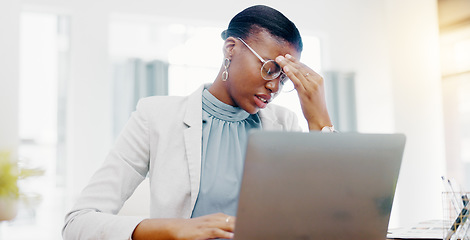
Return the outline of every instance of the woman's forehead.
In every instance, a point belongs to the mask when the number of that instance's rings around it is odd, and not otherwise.
[[[300,52],[298,52],[294,46],[286,41],[272,35],[264,31],[262,31],[248,37],[245,41],[259,54],[263,57],[273,59],[278,56],[281,55],[289,54],[293,56],[298,59],[300,58]]]

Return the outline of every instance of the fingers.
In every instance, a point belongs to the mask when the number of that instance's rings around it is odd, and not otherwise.
[[[223,223],[221,229],[228,231],[233,232],[235,225],[235,217],[223,214]]]
[[[300,74],[299,67],[298,63],[295,62],[291,60],[293,59],[288,59],[284,56],[280,56],[276,58],[276,62],[281,66],[283,70],[289,78],[293,83],[297,91],[302,90],[303,86],[299,75]]]
[[[235,226],[235,217],[231,216],[221,213],[216,213],[218,214],[213,214],[201,217],[205,230],[206,228],[206,233],[209,238],[224,238],[229,239],[233,238],[233,233]]]
[[[230,216],[225,214],[219,213],[220,214],[216,214],[216,218],[213,227],[210,231],[211,231],[210,235],[212,235],[211,238],[219,238],[230,239],[234,237],[233,230],[234,232],[235,222],[235,217]]]
[[[210,231],[213,231],[209,234],[209,238],[212,239],[218,238],[227,239],[232,239],[234,236],[233,232],[228,232],[221,229],[215,228]]]
[[[292,56],[288,54],[284,56],[280,56],[276,58],[276,62],[281,66],[286,74],[293,83],[297,91],[308,91],[309,88],[314,87],[316,88],[318,84],[323,85],[323,79],[321,76],[304,64],[300,62]]]

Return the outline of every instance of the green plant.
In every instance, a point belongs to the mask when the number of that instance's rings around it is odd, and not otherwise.
[[[44,171],[40,169],[18,167],[18,162],[12,159],[10,153],[5,151],[0,151],[0,197],[12,197],[18,200],[20,193],[18,186],[18,181],[29,177],[43,175]]]

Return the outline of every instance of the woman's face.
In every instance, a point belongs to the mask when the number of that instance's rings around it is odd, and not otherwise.
[[[252,114],[258,113],[259,109],[265,108],[272,99],[275,93],[280,92],[279,83],[279,77],[275,79],[267,81],[261,75],[261,68],[263,64],[259,58],[246,46],[238,39],[234,38],[235,42],[232,53],[231,62],[228,71],[230,76],[225,83],[227,94],[227,100],[219,99],[233,106],[237,106]],[[300,59],[300,54],[292,45],[285,42],[281,43],[274,38],[268,33],[263,31],[252,37],[243,40],[258,54],[266,61],[273,60],[280,55],[284,56],[288,54]]]

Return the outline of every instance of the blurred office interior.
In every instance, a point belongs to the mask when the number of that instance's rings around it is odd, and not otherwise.
[[[364,133],[403,133],[407,135],[407,143],[390,222],[391,227],[404,226],[425,220],[442,218],[441,193],[441,176],[452,178],[464,189],[470,190],[470,73],[470,0],[387,0],[279,1],[222,1],[209,0],[178,2],[171,1],[81,0],[1,0],[0,6],[0,151],[9,151],[25,165],[45,169],[44,175],[19,182],[28,201],[21,202],[17,216],[13,221],[0,222],[0,239],[16,240],[31,239],[60,239],[64,215],[96,169],[100,165],[139,99],[151,95],[187,95],[202,84],[213,81],[222,63],[222,42],[220,33],[236,13],[253,4],[265,4],[278,9],[296,23],[304,38],[305,49],[301,60],[325,77],[328,106],[336,127],[343,132],[356,131]],[[144,182],[120,214],[146,215],[148,183]],[[300,116],[302,127],[307,128],[294,92],[282,94],[274,101],[293,110]]]

